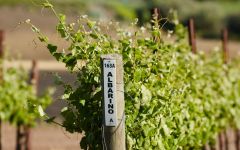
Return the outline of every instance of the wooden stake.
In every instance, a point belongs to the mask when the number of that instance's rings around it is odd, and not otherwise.
[[[19,124],[17,127],[16,134],[16,150],[21,150],[21,147],[20,140],[19,140],[21,136],[21,132]]]
[[[203,150],[211,150],[211,149],[208,143],[204,145],[206,146],[203,147]]]
[[[32,66],[30,76],[30,84],[32,84],[34,86],[35,90],[36,94],[38,90],[37,87],[38,87],[39,73],[37,65],[37,61],[36,60],[32,60]]]
[[[196,45],[196,37],[194,24],[194,20],[191,18],[188,23],[188,27],[189,39],[189,44],[191,47],[192,52],[195,53],[197,52]]]
[[[152,18],[151,23],[152,27],[154,27],[158,28],[159,27],[160,15],[160,10],[158,8],[154,8],[152,9],[151,10]],[[153,40],[156,42],[160,42],[161,41],[160,37],[156,36],[153,35]]]
[[[25,126],[24,128],[25,136],[25,145],[24,143],[25,147],[25,150],[31,150],[31,128],[29,126]]]
[[[2,150],[2,122],[0,118],[0,150]]]
[[[225,64],[227,64],[229,60],[229,56],[228,43],[228,32],[227,28],[224,28],[222,31],[222,38],[223,52],[223,59]]]
[[[238,129],[236,132],[236,150],[240,150],[240,131]]]
[[[211,150],[220,150],[220,145],[219,136],[217,136],[216,139],[216,143],[214,144],[214,148]]]
[[[225,140],[225,147],[226,149],[224,150],[229,150],[229,142],[230,144],[229,139],[228,131],[227,128],[224,132]]]
[[[108,55],[103,55],[101,56],[102,78],[103,100],[104,99],[102,104],[103,106],[103,132],[103,143],[104,148],[102,149],[113,150],[124,150],[126,149],[125,138],[125,127],[124,100],[124,92],[123,71],[123,67],[122,56],[117,54],[110,54]],[[107,126],[107,121],[106,121],[109,116],[105,116],[106,112],[109,112],[109,110],[106,110],[107,107],[105,107],[107,101],[109,97],[104,96],[108,91],[110,88],[110,86],[106,86],[109,82],[113,81],[114,83],[114,78],[116,79],[116,87],[114,87],[115,91],[113,90],[115,93],[115,99],[114,97],[110,100],[113,101],[108,103],[114,103],[116,104],[112,108],[116,107],[116,125],[114,126]],[[110,71],[109,72],[107,70],[109,67],[104,65],[106,64],[107,65],[109,60],[115,60],[115,62],[116,74],[115,72],[116,77],[114,77],[114,73],[113,74],[112,78],[105,79],[107,78]],[[108,72],[108,73],[106,77],[106,72]],[[113,66],[110,65],[110,67],[113,67]],[[113,119],[114,121],[114,116]]]
[[[17,131],[16,144],[16,150],[23,150],[24,148],[24,135],[23,131],[24,133],[23,128],[21,125],[17,125],[17,129],[16,133]]]
[[[152,19],[155,20],[159,20],[160,18],[160,10],[157,8],[153,8],[152,10],[151,8]]]
[[[34,88],[35,92],[36,96],[37,94],[38,88],[37,90],[38,85],[38,81],[39,77],[37,63],[34,59],[32,62],[32,66],[30,76],[30,84],[32,84]],[[31,150],[31,129],[27,124],[24,128],[25,134],[25,150]]]
[[[226,150],[226,144],[225,146],[226,141],[225,138],[225,134],[223,132],[219,134],[219,146],[220,150]]]
[[[3,50],[4,52],[3,47],[4,35],[4,31],[2,30],[0,30],[0,56],[2,59],[3,55]]]
[[[3,59],[3,45],[4,35],[4,31],[2,30],[0,30],[0,59]],[[0,150],[2,150],[2,121],[0,117]],[[3,65],[1,65],[0,68],[0,85],[2,83],[3,73],[2,68],[3,70]]]

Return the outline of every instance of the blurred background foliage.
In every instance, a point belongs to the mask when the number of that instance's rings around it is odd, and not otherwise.
[[[48,0],[54,4],[56,8],[65,13],[84,14],[88,14],[91,18],[111,19],[115,19],[121,21],[133,21],[134,18],[139,18],[139,25],[142,25],[150,21],[151,15],[150,10],[155,7],[159,8],[161,13],[161,17],[167,17],[169,10],[173,9],[177,11],[179,19],[182,23],[186,25],[189,18],[194,18],[196,23],[197,32],[198,36],[205,38],[219,38],[221,29],[225,26],[227,26],[230,32],[232,38],[240,38],[240,0]],[[34,8],[38,8],[44,0],[41,1],[37,0],[0,0],[0,6],[10,6],[12,7],[20,5],[31,9]],[[170,29],[172,28],[170,23],[165,25],[165,29]]]

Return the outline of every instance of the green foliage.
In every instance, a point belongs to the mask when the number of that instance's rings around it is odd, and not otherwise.
[[[56,29],[60,36],[64,39],[69,42],[69,46],[65,52],[60,51],[57,46],[47,41],[42,41],[46,44],[49,51],[58,61],[63,62],[71,73],[76,75],[76,81],[74,85],[70,85],[61,81],[58,76],[58,83],[62,85],[65,89],[63,98],[69,105],[61,111],[64,119],[63,126],[71,133],[75,132],[84,133],[83,139],[80,144],[82,149],[102,149],[102,110],[101,105],[102,101],[101,84],[100,57],[102,54],[117,53],[123,56],[124,68],[125,100],[127,149],[159,149],[163,150],[192,149],[199,149],[206,143],[213,140],[220,131],[230,126],[239,128],[240,114],[240,90],[239,63],[235,62],[224,64],[222,60],[222,56],[219,51],[215,51],[208,55],[202,53],[192,54],[185,38],[186,33],[184,27],[176,22],[176,28],[174,32],[178,36],[170,42],[165,42],[161,36],[161,30],[155,21],[155,27],[149,29],[143,27],[140,29],[135,26],[136,22],[132,24],[131,29],[123,29],[116,23],[111,22],[109,25],[103,25],[99,22],[95,22],[89,19],[85,16],[80,17],[76,24],[69,24],[65,22],[65,16],[61,15],[57,15],[59,22]],[[42,33],[36,32],[40,39],[46,38]]]
[[[0,89],[0,119],[15,125],[26,125],[31,126],[35,125],[35,123],[36,119],[41,117],[45,115],[43,110],[50,104],[51,100],[50,91],[46,92],[44,95],[40,96],[41,97],[36,96],[36,92],[33,86],[28,83],[28,77],[26,73],[23,69],[19,68],[5,68],[2,73],[3,79],[1,80]]]

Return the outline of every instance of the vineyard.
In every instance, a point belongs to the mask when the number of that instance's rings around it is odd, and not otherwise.
[[[58,126],[70,133],[81,135],[79,149],[93,150],[104,149],[120,150],[124,149],[133,150],[137,149],[142,150],[148,149],[159,150],[196,150],[200,149],[209,150],[240,150],[240,62],[238,56],[231,57],[228,45],[228,30],[224,27],[221,39],[222,47],[206,51],[199,51],[197,44],[194,19],[190,19],[187,28],[179,22],[177,12],[171,9],[167,18],[161,18],[158,8],[152,10],[152,20],[144,26],[140,26],[137,18],[127,25],[112,21],[107,23],[90,19],[87,15],[82,15],[74,22],[68,22],[66,15],[57,12],[51,3],[46,0],[42,7],[49,10],[58,21],[55,28],[59,38],[65,43],[64,48],[56,43],[38,27],[35,23],[28,19],[20,24],[32,30],[39,42],[47,48],[49,53],[60,65],[64,64],[65,69],[71,77],[72,83],[54,72],[50,73],[55,75],[56,92],[63,89],[61,99],[65,105],[60,112],[61,120],[46,113],[46,109],[51,105],[53,91],[48,87],[44,88],[46,92],[37,93],[40,76],[37,69],[38,63],[33,60],[30,73],[21,67],[16,67],[12,58],[4,54],[3,45],[0,46],[1,57],[0,100],[0,121],[13,125],[16,129],[16,150],[31,150],[31,129],[38,124],[38,120],[42,120],[53,125]],[[106,120],[106,107],[110,115],[117,111],[114,119],[110,118],[110,126]],[[167,22],[172,24],[174,28],[170,31],[162,30]],[[2,43],[4,35],[1,31],[0,42]],[[108,97],[109,102],[108,107],[104,106]],[[112,64],[106,64],[107,60]],[[106,68],[110,68],[108,74]],[[0,131],[0,137],[4,136]],[[106,73],[108,78],[104,79]],[[51,67],[47,62],[46,66]],[[55,65],[54,70],[59,66]]]

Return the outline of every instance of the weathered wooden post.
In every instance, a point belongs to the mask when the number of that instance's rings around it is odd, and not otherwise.
[[[16,146],[16,150],[31,150],[31,130],[30,126],[26,125],[22,126],[24,125],[18,125],[17,128],[17,137]],[[32,67],[30,73],[30,84],[32,84],[34,89],[35,94],[37,94],[38,75],[38,72],[37,63],[34,59],[32,62]]]
[[[222,39],[223,53],[223,59],[225,64],[228,63],[229,59],[229,55],[228,44],[228,32],[227,28],[224,28],[222,31]]]
[[[236,150],[240,150],[240,130],[237,130],[236,133]]]
[[[38,88],[36,87],[38,87],[39,73],[38,75],[39,71],[38,73],[37,61],[33,60],[32,61],[32,66],[30,74],[30,85],[31,83],[33,87],[36,95],[37,95]],[[31,150],[31,129],[27,124],[24,128],[25,132],[25,150]]]
[[[228,55],[228,50],[229,52],[228,48],[227,43],[228,45],[228,33],[227,28],[225,28],[222,30],[221,37],[222,42],[223,54],[223,60],[225,64],[227,64],[229,60]],[[228,137],[227,130],[223,131],[221,134],[220,132],[219,138],[220,150],[228,150]]]
[[[225,135],[226,137],[225,132],[223,132],[219,134],[219,146],[220,150],[226,150],[226,139]]]
[[[196,37],[194,24],[194,20],[191,18],[188,23],[188,28],[189,40],[189,44],[191,47],[192,52],[195,53],[197,52],[196,45]]]
[[[122,56],[118,54],[110,54],[106,55],[101,56],[102,78],[103,100],[102,107],[103,105],[103,133],[104,149],[111,150],[124,150],[126,149],[125,138],[125,128],[124,97],[124,88],[123,73],[123,69]]]
[[[229,54],[228,43],[228,32],[227,28],[224,28],[222,31],[222,38],[223,54],[223,59],[225,64],[227,64],[230,60]],[[236,143],[235,141],[236,150],[240,150],[240,134],[239,130],[236,130],[235,133],[235,137],[236,139],[235,138]],[[225,145],[226,149],[227,150],[232,148],[229,148],[229,143],[227,135],[228,131],[225,131],[226,141],[225,139],[226,147]]]
[[[160,9],[158,8],[153,8],[152,10],[151,8],[152,19],[155,20],[159,20],[160,18]]]
[[[159,26],[160,21],[159,23],[160,19],[160,10],[158,8],[155,8],[151,9],[152,18],[151,23],[151,24],[153,28],[154,31],[154,26],[156,28],[160,27]],[[156,42],[160,42],[161,40],[159,36],[157,36],[153,35],[153,40]]]
[[[3,58],[3,45],[4,35],[4,31],[2,30],[0,30],[0,61],[4,61],[2,60]],[[0,150],[2,150],[2,131],[1,133],[2,129],[2,121],[0,117]],[[0,69],[0,84],[1,84],[3,76],[3,70],[2,72],[3,66],[3,64],[1,64]]]
[[[16,133],[17,131],[16,136],[16,150],[23,150],[24,146],[24,132],[23,134],[24,131],[23,126],[22,126],[18,124],[17,126],[17,130]]]

